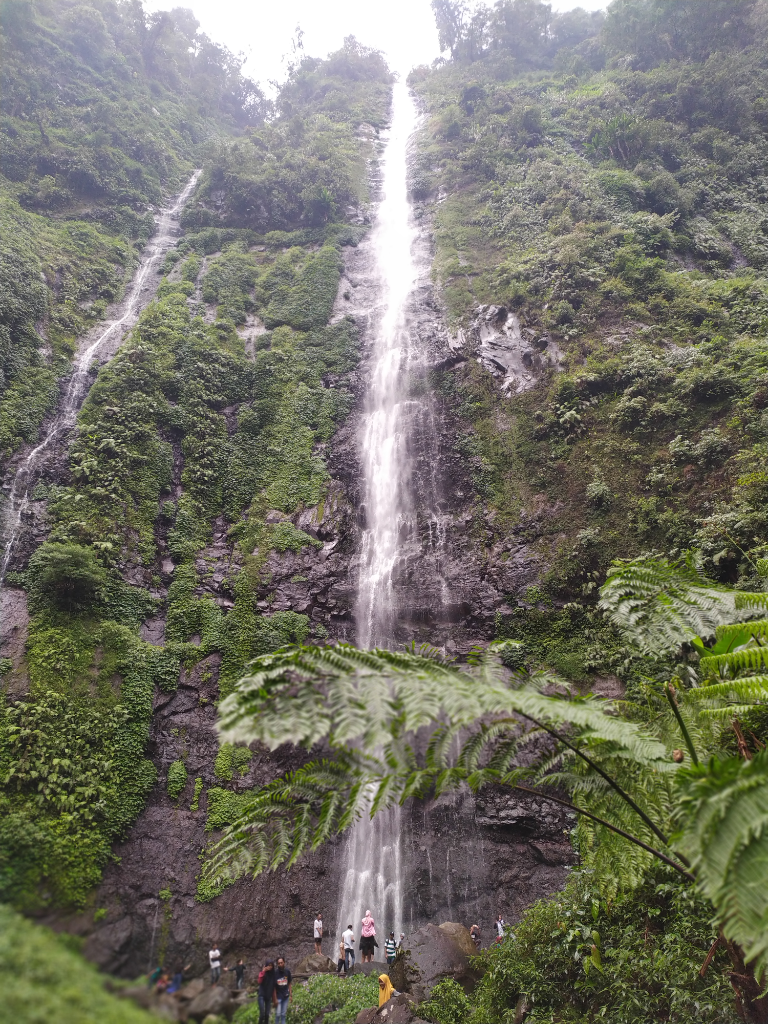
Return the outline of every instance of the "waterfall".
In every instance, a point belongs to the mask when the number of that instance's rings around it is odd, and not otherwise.
[[[396,566],[401,535],[409,530],[409,461],[406,440],[406,422],[410,411],[405,380],[410,352],[407,305],[418,276],[412,252],[417,232],[413,223],[407,193],[407,145],[416,125],[416,110],[404,84],[394,86],[392,127],[384,156],[382,184],[383,193],[370,243],[375,254],[380,302],[374,314],[378,321],[374,337],[369,391],[362,432],[361,459],[364,478],[365,529],[363,533],[357,614],[358,642],[361,647],[392,646],[396,611],[393,595],[393,576]]]
[[[413,530],[407,436],[414,405],[407,395],[408,362],[412,354],[407,306],[418,278],[413,249],[417,235],[407,195],[407,148],[417,122],[416,109],[404,83],[394,85],[392,121],[383,159],[382,195],[369,243],[375,259],[377,304],[370,317],[374,326],[370,363],[370,382],[361,431],[361,461],[364,483],[365,524],[360,553],[360,570],[356,616],[358,645],[393,647],[397,610],[392,583],[402,551],[402,543]],[[384,960],[384,943],[391,929],[398,938],[403,928],[404,884],[401,843],[401,809],[395,806],[379,813],[372,821],[365,813],[346,838],[337,924],[337,937],[350,922],[358,940],[363,913],[370,908],[376,922],[377,942],[376,960]]]
[[[31,490],[38,479],[45,461],[55,442],[74,427],[77,415],[88,388],[89,369],[95,358],[114,353],[129,329],[134,326],[141,310],[153,297],[155,288],[150,276],[173,243],[178,233],[178,217],[194,188],[200,173],[199,169],[192,176],[181,193],[159,213],[154,234],[143,252],[135,273],[125,295],[114,311],[114,318],[101,323],[84,341],[74,360],[72,374],[62,401],[42,440],[29,453],[17,469],[8,498],[3,533],[4,547],[0,571],[0,584],[4,578],[21,528],[24,515],[29,506]]]

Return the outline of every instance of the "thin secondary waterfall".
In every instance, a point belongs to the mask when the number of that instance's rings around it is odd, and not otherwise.
[[[85,341],[75,358],[71,377],[61,404],[42,441],[26,456],[17,469],[8,498],[3,533],[4,548],[0,571],[0,584],[4,578],[30,501],[30,493],[39,477],[43,464],[55,442],[74,427],[78,411],[88,389],[88,377],[90,366],[97,357],[115,351],[127,331],[134,326],[141,310],[153,296],[155,290],[150,281],[150,275],[170,248],[178,233],[178,217],[194,188],[200,173],[196,170],[182,192],[158,214],[155,233],[143,252],[136,271],[123,299],[116,308],[117,317],[101,324]]]
[[[392,123],[383,161],[382,198],[369,242],[375,257],[378,300],[373,316],[375,326],[371,357],[370,383],[361,434],[361,461],[364,475],[365,527],[361,549],[358,600],[356,615],[359,646],[393,646],[397,610],[393,590],[393,574],[396,568],[401,532],[409,530],[409,462],[406,439],[407,400],[405,379],[411,342],[406,308],[418,277],[412,251],[416,235],[407,194],[407,147],[417,121],[416,109],[404,83],[394,86]],[[384,942],[391,929],[398,938],[403,927],[404,884],[401,843],[401,811],[398,806],[379,813],[372,821],[366,814],[353,828],[346,842],[337,924],[337,936],[350,922],[358,939],[362,915],[370,908],[376,921],[378,949],[374,959],[382,961]]]

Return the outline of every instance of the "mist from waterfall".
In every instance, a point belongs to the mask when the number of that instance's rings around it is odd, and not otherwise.
[[[375,257],[378,301],[373,316],[375,325],[370,364],[370,382],[361,435],[361,463],[364,475],[365,528],[361,547],[357,618],[357,640],[360,647],[393,646],[396,611],[392,587],[401,531],[411,528],[408,521],[410,468],[405,433],[408,402],[404,388],[410,345],[407,305],[418,276],[412,252],[416,234],[407,193],[407,148],[418,119],[414,104],[404,83],[394,85],[391,126],[383,160],[382,197],[369,241]],[[346,842],[336,933],[338,937],[350,922],[359,941],[361,919],[369,908],[376,922],[377,960],[384,960],[384,942],[391,929],[398,938],[403,927],[403,880],[400,807],[394,807],[381,812],[372,820],[365,814],[350,832]]]

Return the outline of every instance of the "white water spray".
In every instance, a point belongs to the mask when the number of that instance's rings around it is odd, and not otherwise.
[[[376,263],[378,303],[372,317],[376,323],[371,360],[371,380],[361,435],[361,458],[365,486],[366,526],[362,540],[357,616],[359,646],[392,646],[396,611],[392,587],[402,529],[407,531],[409,462],[405,437],[405,419],[408,403],[403,389],[411,342],[408,326],[407,305],[418,277],[412,250],[417,235],[407,194],[407,147],[417,123],[416,109],[404,83],[394,86],[392,123],[383,161],[382,198],[369,241]],[[358,939],[363,912],[370,908],[376,922],[378,948],[374,959],[384,959],[384,943],[391,929],[398,938],[403,927],[404,879],[401,844],[401,810],[396,807],[381,812],[372,820],[365,813],[347,838],[337,923],[338,936],[350,922]]]
[[[374,315],[379,317],[374,340],[370,389],[362,436],[362,466],[364,474],[366,527],[363,535],[357,615],[359,646],[392,646],[396,610],[393,595],[393,573],[397,560],[401,529],[407,529],[409,462],[403,427],[408,403],[402,390],[411,342],[408,328],[407,303],[416,282],[417,272],[412,252],[417,232],[412,220],[406,182],[408,142],[416,126],[416,110],[404,84],[394,86],[392,127],[383,162],[383,194],[371,240],[377,266],[380,304]]]
[[[143,252],[136,271],[123,299],[117,306],[118,317],[102,323],[84,342],[73,363],[73,371],[63,400],[43,439],[26,457],[18,467],[9,493],[3,532],[4,548],[0,572],[0,584],[4,578],[21,528],[24,514],[29,506],[31,489],[38,478],[45,459],[55,442],[74,427],[79,409],[88,388],[88,373],[91,365],[96,357],[114,353],[125,335],[135,324],[142,309],[153,296],[155,290],[149,282],[151,273],[170,248],[178,234],[178,217],[194,188],[200,173],[196,170],[182,192],[157,216],[156,231]]]

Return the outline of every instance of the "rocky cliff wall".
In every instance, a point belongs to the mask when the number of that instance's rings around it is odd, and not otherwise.
[[[203,971],[210,942],[218,941],[226,962],[242,955],[248,962],[282,953],[294,962],[311,950],[311,923],[318,908],[331,928],[337,919],[343,839],[333,842],[289,871],[236,882],[209,902],[197,901],[202,852],[212,833],[206,831],[208,790],[223,785],[213,772],[218,747],[214,730],[219,657],[214,654],[183,675],[177,692],[156,696],[149,749],[160,779],[143,814],[119,846],[89,913],[67,920],[66,926],[87,936],[86,953],[107,970],[131,977],[156,962],[191,961]],[[535,580],[537,565],[522,542],[493,543],[493,523],[479,505],[466,459],[457,451],[458,418],[427,390],[430,371],[454,358],[428,277],[429,235],[421,235],[420,264],[425,274],[412,302],[413,325],[424,355],[413,389],[420,397],[417,427],[412,433],[415,499],[406,556],[397,580],[400,641],[428,641],[457,656],[493,634],[494,618],[506,596]],[[449,920],[480,924],[488,938],[497,912],[513,921],[530,902],[560,886],[572,855],[565,818],[542,802],[491,792],[476,800],[468,793],[407,807],[403,817],[404,909],[408,929]],[[357,559],[364,521],[357,435],[371,334],[376,314],[373,255],[366,242],[347,250],[335,317],[353,317],[363,337],[363,360],[346,381],[356,395],[357,407],[324,450],[333,478],[323,505],[294,515],[293,524],[318,540],[319,546],[270,554],[258,604],[263,612],[292,611],[307,615],[333,638],[353,641]],[[223,605],[236,556],[221,523],[199,559],[207,569],[207,592]],[[283,748],[274,754],[255,751],[246,773],[229,784],[234,792],[261,785],[302,762],[297,752]],[[170,764],[184,756],[189,782],[178,801],[170,799],[164,786]],[[162,643],[162,615],[144,626],[145,639]],[[199,808],[190,811],[195,777],[203,780]],[[331,936],[324,947],[332,956],[338,936]],[[287,518],[277,511],[271,514],[276,522]]]

